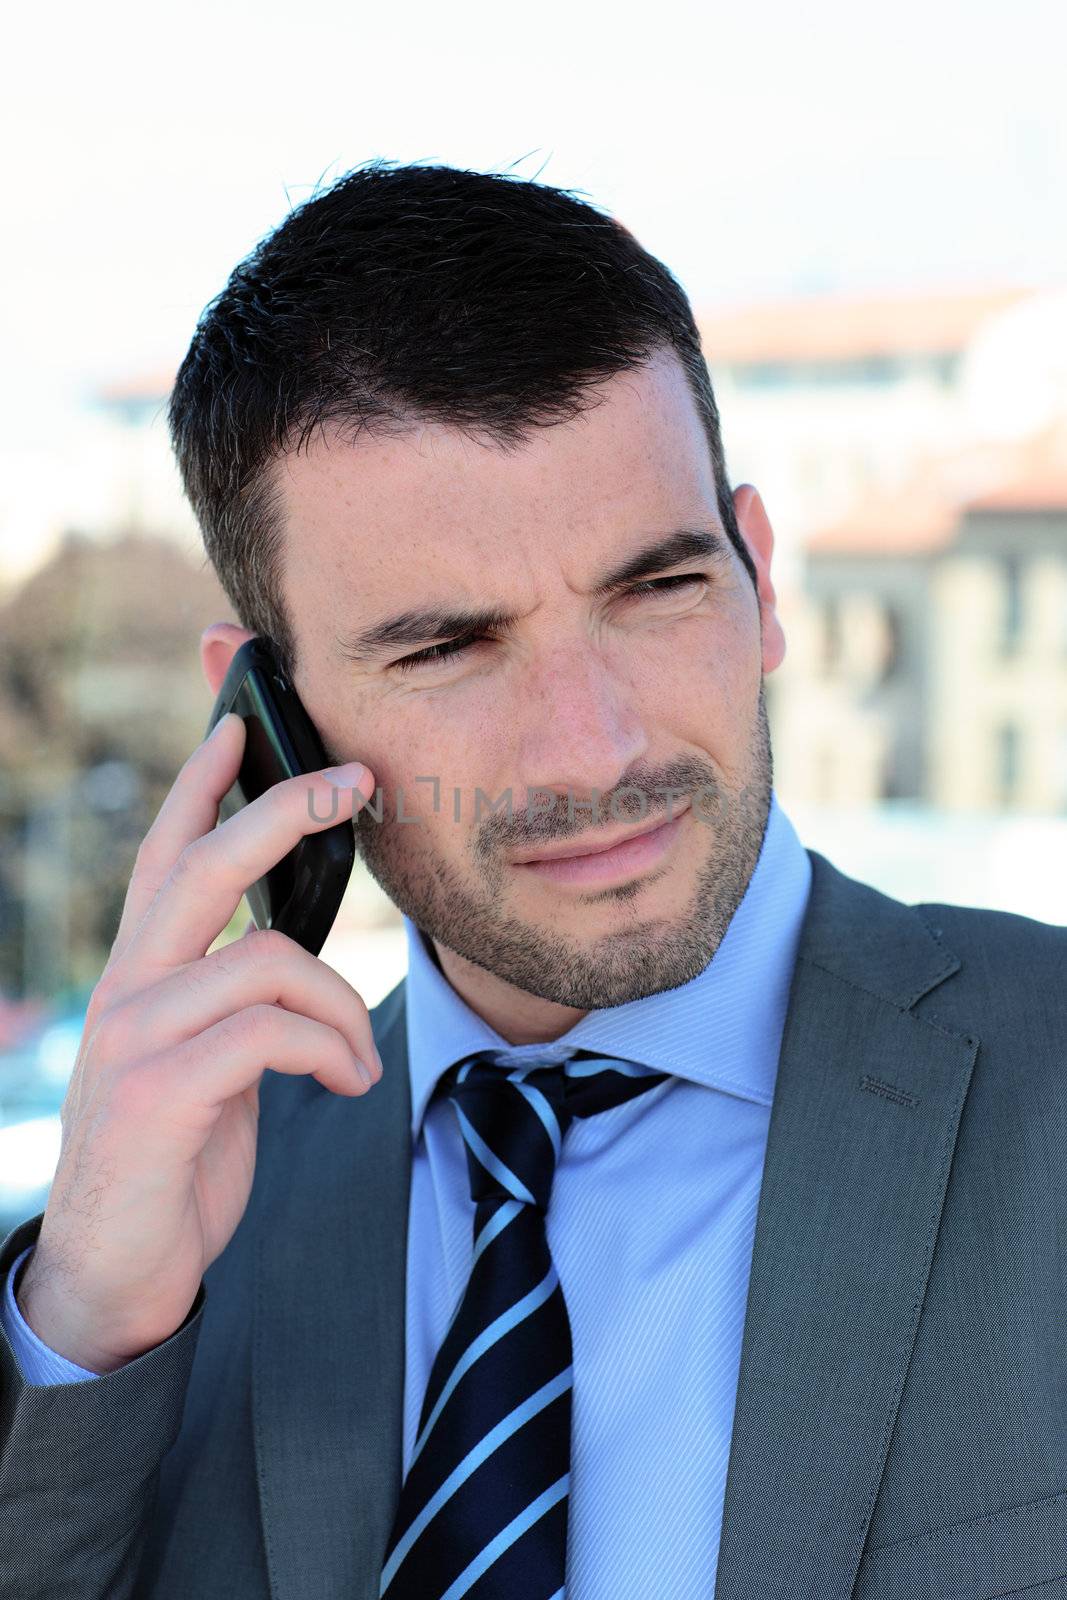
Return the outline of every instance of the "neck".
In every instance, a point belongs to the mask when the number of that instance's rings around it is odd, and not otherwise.
[[[444,976],[466,1005],[510,1044],[546,1043],[555,1040],[577,1023],[587,1012],[558,1004],[520,989],[462,957],[433,939],[427,938],[428,943]]]

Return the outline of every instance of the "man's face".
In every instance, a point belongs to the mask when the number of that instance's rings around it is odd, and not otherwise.
[[[720,523],[709,447],[681,368],[671,354],[603,384],[599,403],[569,423],[534,429],[521,447],[475,442],[449,426],[420,424],[393,438],[363,434],[353,443],[317,438],[308,452],[285,457],[276,470],[285,530],[281,584],[296,645],[296,687],[335,761],[361,760],[381,790],[382,821],[365,812],[355,820],[359,851],[384,891],[440,948],[520,991],[585,1012],[679,986],[704,970],[721,941],[758,859],[771,798],[772,768],[762,680],[785,652],[769,577],[771,535],[754,490],[737,490],[738,518],[760,571],[760,599]],[[680,532],[711,534],[718,550],[681,559],[601,593],[596,587],[639,552]],[[515,620],[483,627],[458,651],[456,627],[395,630],[372,650],[363,636],[383,623],[432,608],[448,613],[491,611]],[[621,837],[634,854],[548,867],[521,863],[535,852]],[[670,826],[638,845],[635,836],[669,815]],[[436,645],[440,659],[411,660]]]

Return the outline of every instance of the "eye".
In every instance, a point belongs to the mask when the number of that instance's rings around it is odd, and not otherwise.
[[[637,595],[646,595],[667,592],[681,586],[696,584],[702,585],[706,583],[705,576],[697,574],[675,575],[657,579],[641,581],[630,586],[629,593]]]
[[[422,666],[442,663],[456,656],[478,641],[476,634],[467,637],[434,645],[392,663],[393,668],[400,671],[408,671]]]

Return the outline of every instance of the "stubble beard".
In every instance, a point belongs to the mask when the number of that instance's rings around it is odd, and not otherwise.
[[[762,678],[744,770],[725,778],[706,761],[688,756],[670,764],[650,785],[630,780],[625,789],[645,794],[644,816],[664,811],[666,788],[693,795],[692,813],[682,825],[705,835],[705,858],[685,906],[654,918],[640,909],[650,873],[621,886],[589,893],[588,904],[615,902],[631,912],[625,926],[589,939],[567,937],[552,927],[550,915],[538,924],[504,909],[517,868],[505,861],[505,851],[524,842],[542,843],[580,831],[590,820],[567,823],[563,811],[539,817],[532,831],[521,805],[509,821],[499,814],[474,831],[469,872],[426,852],[421,827],[397,820],[387,795],[382,797],[382,819],[356,814],[356,842],[367,868],[390,900],[431,939],[516,988],[549,1001],[585,1011],[615,1006],[686,984],[704,970],[715,955],[744,896],[762,848],[773,790],[773,762]],[[623,820],[629,807],[617,806],[614,821]],[[609,824],[609,813],[602,809],[597,825]],[[676,816],[680,806],[676,797],[669,809]]]

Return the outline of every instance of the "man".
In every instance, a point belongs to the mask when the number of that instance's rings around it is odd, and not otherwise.
[[[595,1600],[1067,1593],[1065,1093],[1067,932],[1018,917],[940,905],[902,906],[803,848],[775,798],[762,679],[783,660],[767,517],[752,486],[729,489],[714,401],[689,305],[671,275],[615,223],[566,193],[493,175],[379,164],[357,171],[285,219],[204,313],[170,401],[174,448],[211,557],[243,623],[209,627],[201,651],[211,691],[251,633],[272,635],[339,771],[297,779],[213,827],[242,755],[243,725],[232,716],[189,758],[141,849],[111,958],[95,992],[64,1112],[64,1145],[47,1208],[4,1243],[0,1594],[246,1600]],[[267,931],[207,954],[249,885],[306,833],[351,814],[364,861],[406,918],[410,971],[373,1013],[326,963]]]

